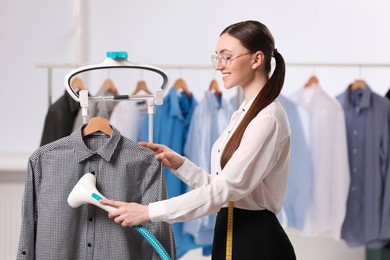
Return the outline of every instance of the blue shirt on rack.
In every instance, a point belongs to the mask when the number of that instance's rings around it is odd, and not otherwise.
[[[303,230],[305,219],[307,215],[307,210],[312,194],[313,179],[312,164],[310,153],[305,137],[299,113],[295,103],[281,94],[278,98],[288,115],[291,131],[291,156],[288,183],[288,187],[286,193],[285,202],[283,208],[287,216],[287,226],[294,228],[298,230]]]
[[[203,99],[197,106],[194,111],[189,129],[186,143],[184,149],[185,156],[197,165],[202,168],[207,172],[211,173],[211,150],[214,143],[227,126],[234,111],[234,109],[229,102],[212,92],[206,91]],[[211,254],[211,248],[213,240],[214,229],[216,217],[214,214],[209,216],[205,216],[183,224],[183,231],[190,234],[194,237],[195,243],[203,247],[203,255],[207,256]]]
[[[172,87],[164,98],[162,106],[156,106],[156,110],[154,115],[153,128],[153,142],[163,144],[167,146],[179,154],[184,155],[184,145],[186,141],[189,126],[193,112],[197,104],[197,100],[193,97],[189,97],[183,92],[178,92]],[[175,223],[173,225],[177,256],[179,258],[185,254],[186,252],[199,246],[194,243],[193,239],[190,235],[183,232],[183,223]],[[187,190],[187,186],[171,172],[169,168],[164,168],[167,186],[168,196],[169,198],[184,194]],[[144,134],[145,132],[144,141],[148,140],[147,134],[148,122],[146,121]]]
[[[343,224],[341,237],[351,246],[366,246],[370,248],[378,248],[383,246],[390,238],[390,216],[389,212],[390,204],[389,186],[390,172],[389,164],[390,160],[389,143],[390,131],[389,127],[390,123],[390,103],[386,98],[382,97],[375,93],[367,86],[363,89],[358,89],[352,92],[348,89],[337,97],[344,109],[346,122],[349,160],[351,181],[348,200],[346,216]]]

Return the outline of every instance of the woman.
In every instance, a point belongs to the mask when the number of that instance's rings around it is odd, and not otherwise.
[[[242,87],[246,100],[233,115],[229,124],[213,146],[211,162],[212,173],[208,174],[186,158],[176,153],[164,145],[149,143],[139,143],[153,150],[156,154],[156,158],[162,161],[164,167],[172,169],[173,173],[193,189],[183,195],[147,205],[106,200],[100,202],[119,209],[108,215],[124,227],[141,224],[148,221],[164,221],[170,223],[181,221],[188,221],[209,214],[218,213],[215,227],[212,259],[224,259],[231,254],[227,242],[228,205],[234,206],[233,212],[232,255],[233,259],[265,259],[286,260],[295,259],[294,250],[287,236],[276,217],[283,204],[287,183],[290,154],[290,130],[286,113],[277,99],[284,83],[285,69],[284,59],[275,48],[273,36],[265,25],[256,21],[246,21],[231,25],[222,32],[217,44],[216,53],[212,58],[215,69],[221,71],[225,89],[230,89],[236,86]],[[275,70],[270,78],[272,56],[275,60]]]

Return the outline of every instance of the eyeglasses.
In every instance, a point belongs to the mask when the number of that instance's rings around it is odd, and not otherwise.
[[[248,54],[252,54],[250,53],[245,53],[235,56],[225,55],[219,56],[221,55],[212,55],[211,58],[212,63],[214,67],[215,68],[219,67],[226,68],[230,63],[233,60]]]

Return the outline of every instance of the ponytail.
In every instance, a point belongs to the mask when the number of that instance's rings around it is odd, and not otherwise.
[[[275,69],[271,77],[264,86],[258,94],[255,99],[253,103],[246,114],[229,140],[222,154],[221,159],[221,168],[223,169],[232,156],[239,146],[245,131],[250,122],[257,116],[259,112],[273,102],[279,95],[282,89],[284,83],[285,73],[285,63],[283,58],[281,54],[275,48],[273,51],[273,56],[275,59]],[[268,58],[269,62],[270,63],[271,57]]]

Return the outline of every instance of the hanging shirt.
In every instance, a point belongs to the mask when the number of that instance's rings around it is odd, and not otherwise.
[[[302,232],[306,235],[313,236],[330,236],[337,240],[340,239],[342,224],[345,216],[350,177],[349,176],[349,171],[347,141],[345,121],[343,109],[337,100],[324,91],[320,85],[317,85],[309,87],[303,88],[294,93],[290,98],[293,102],[297,105],[305,135],[306,142],[309,146],[313,168],[313,175],[312,199],[309,205],[304,227]]]
[[[69,135],[73,132],[72,128],[74,124],[75,120],[80,109],[80,104],[76,101],[65,91],[65,92],[55,103],[50,106],[45,118],[43,133],[42,134],[40,146],[44,145]]]
[[[390,169],[389,165],[390,159],[389,145],[390,137],[390,102],[385,98],[380,96],[372,91],[368,85],[364,90],[360,89],[350,92],[348,87],[342,94],[336,97],[342,105],[345,113],[348,139],[348,146],[351,182],[349,193],[346,216],[343,224],[342,237],[350,246],[366,246],[370,248],[377,248],[383,246],[390,238],[390,185],[389,181],[390,173]]]
[[[206,91],[203,99],[196,107],[193,113],[187,136],[187,140],[184,147],[184,154],[193,162],[199,166],[204,168],[207,172],[210,172],[211,161],[210,163],[212,146],[217,139],[228,124],[234,111],[231,105],[224,99],[209,91]]]
[[[144,125],[145,119],[147,115],[147,106],[146,102],[133,102],[128,101],[124,102],[119,102],[114,108],[109,119],[110,123],[116,127],[120,131],[122,135],[128,138],[137,142],[143,140],[144,134]]]
[[[254,99],[241,105],[238,111],[233,114],[230,123],[215,143],[212,150],[211,167],[212,171],[210,175],[201,168],[196,166],[188,159],[173,173],[194,189],[185,194],[171,199],[149,204],[149,215],[153,221],[164,221],[170,223],[181,221],[186,221],[210,214],[215,214],[223,207],[227,207],[228,201],[234,201],[237,208],[252,210],[262,210],[266,209],[276,214],[281,210],[283,203],[287,184],[290,154],[290,129],[286,113],[278,101],[274,101],[260,112],[251,122],[246,129],[240,144],[222,171],[219,160],[227,142],[247,112]]]
[[[305,220],[308,212],[308,206],[310,205],[312,193],[313,179],[312,162],[308,146],[305,138],[302,124],[296,104],[286,97],[280,94],[278,98],[287,113],[291,129],[291,156],[287,191],[284,206],[283,208],[287,219],[286,222],[286,226],[302,231],[304,227]]]
[[[123,228],[107,216],[107,212],[91,204],[86,204],[76,208],[71,208],[67,203],[67,198],[74,186],[85,173],[94,171],[97,180],[96,185],[97,189],[109,199],[137,202],[142,204],[146,204],[166,198],[165,182],[160,161],[156,160],[153,152],[122,136],[117,129],[113,128],[112,136],[93,135],[82,138],[81,127],[70,135],[41,147],[32,154],[29,160],[22,206],[22,222],[17,259],[22,260],[29,259],[137,259],[161,259],[152,247],[137,231],[129,228]],[[175,254],[173,234],[171,227],[165,223],[146,223],[145,227],[151,231],[161,243],[171,257],[175,260]]]
[[[187,158],[206,171],[211,172],[210,166],[211,152],[212,146],[217,139],[228,124],[231,117],[234,111],[231,105],[224,99],[209,91],[206,91],[203,99],[196,107],[193,113],[184,149],[184,153]],[[216,217],[214,214],[210,216],[206,216],[183,224],[184,232],[191,234],[194,238],[195,243],[203,247],[203,255],[211,255],[211,247],[213,240],[214,229]]]
[[[153,142],[163,144],[169,147],[173,150],[182,155],[184,154],[184,145],[186,141],[189,126],[193,112],[197,104],[195,97],[189,97],[183,92],[178,92],[172,87],[164,98],[162,106],[156,106],[156,110],[154,115],[153,130]],[[194,243],[193,239],[190,235],[183,232],[183,223],[174,223],[174,232],[178,259],[190,250],[200,246]],[[171,198],[182,194],[187,191],[186,185],[171,172],[169,168],[164,168],[167,184],[168,197]],[[146,121],[144,136],[144,140],[148,141],[147,133],[148,125],[148,121]]]

